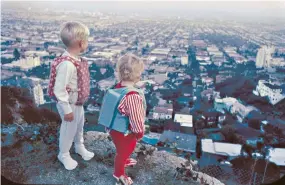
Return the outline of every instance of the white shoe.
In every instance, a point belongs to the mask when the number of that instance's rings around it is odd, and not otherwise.
[[[58,154],[58,156],[57,156],[59,160],[64,166],[67,170],[72,170],[76,168],[78,164],[76,160],[72,159],[69,153],[61,154],[62,153]]]
[[[82,145],[76,146],[75,144],[75,152],[80,155],[81,155],[84,160],[87,161],[93,158],[94,157],[94,153],[87,150],[84,145]]]

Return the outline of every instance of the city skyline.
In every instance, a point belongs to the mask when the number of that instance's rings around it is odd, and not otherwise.
[[[284,2],[278,1],[263,2],[255,1],[244,2],[232,1],[204,1],[200,2],[196,1],[180,1],[176,2],[172,1],[157,1],[153,2],[147,1],[108,1],[104,2],[98,1],[75,1],[71,2],[61,1],[23,1],[19,2],[7,1],[2,2],[3,9],[11,8],[16,9],[20,9],[34,11],[39,11],[41,7],[45,7],[44,10],[55,10],[78,11],[104,12],[102,13],[110,12],[125,15],[149,16],[180,17],[191,19],[202,18],[206,19],[210,18],[225,19],[236,19],[240,21],[258,20],[259,21],[271,21],[274,19],[277,21],[285,17],[285,6]]]

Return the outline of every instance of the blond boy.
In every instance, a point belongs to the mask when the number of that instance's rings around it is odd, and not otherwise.
[[[90,84],[88,65],[87,61],[80,57],[79,56],[88,48],[88,43],[89,29],[81,23],[77,22],[68,22],[62,25],[60,32],[60,36],[63,43],[66,47],[66,51],[52,63],[51,68],[49,91],[49,95],[57,100],[57,108],[62,120],[59,139],[59,151],[58,158],[67,170],[72,170],[76,168],[78,164],[70,155],[70,149],[74,141],[75,152],[82,156],[83,160],[89,160],[94,157],[94,153],[87,150],[84,145],[83,132],[84,121],[85,123],[83,104],[88,99],[90,88]]]

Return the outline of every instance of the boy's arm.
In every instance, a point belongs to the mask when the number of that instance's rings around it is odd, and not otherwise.
[[[58,65],[58,67],[57,72],[54,89],[54,93],[58,101],[58,105],[60,106],[64,113],[64,115],[72,113],[72,111],[71,107],[69,103],[69,95],[66,89],[67,86],[72,76],[76,70],[75,65],[68,61],[65,61]]]

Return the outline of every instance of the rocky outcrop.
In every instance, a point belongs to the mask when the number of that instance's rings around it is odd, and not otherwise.
[[[38,184],[94,184],[102,185],[115,184],[112,177],[113,167],[113,162],[115,154],[115,148],[110,138],[106,133],[90,131],[85,134],[85,143],[87,148],[95,153],[95,158],[88,162],[84,161],[76,154],[72,151],[72,156],[78,161],[79,165],[74,171],[68,171],[56,160],[57,148],[57,143],[49,144],[45,144],[35,140],[25,140],[19,144],[13,145],[13,147],[4,147],[5,154],[2,158],[2,166],[8,168],[3,168],[5,177],[14,181]],[[127,168],[127,174],[134,179],[135,184],[145,185],[150,184],[197,184],[223,184],[216,179],[200,172],[194,170],[194,164],[187,160],[164,151],[157,151],[156,148],[149,145],[138,143],[132,157],[137,158],[138,164],[134,167]],[[13,167],[14,174],[9,171],[9,167]],[[32,138],[33,134],[28,136]]]
[[[113,171],[113,162],[115,154],[115,148],[108,134],[99,132],[91,131],[85,133],[85,144],[87,148],[95,153],[95,157],[89,161],[85,161],[71,150],[71,156],[80,163],[75,170],[71,171],[65,170],[62,164],[57,160],[58,144],[58,135],[59,123],[52,113],[40,115],[41,111],[31,103],[20,89],[6,88],[2,89],[2,100],[4,91],[6,98],[1,106],[5,108],[6,113],[17,113],[16,116],[7,115],[4,122],[1,125],[1,151],[2,155],[1,160],[1,174],[12,181],[21,183],[38,184],[66,184],[70,185],[75,184],[109,185],[114,184],[112,175]],[[156,148],[146,144],[138,143],[132,157],[138,159],[138,164],[134,167],[127,168],[127,174],[134,180],[134,184],[147,185],[169,185],[173,184],[177,185],[202,184],[223,184],[216,179],[195,170],[195,164],[185,159],[164,151],[158,151]]]

